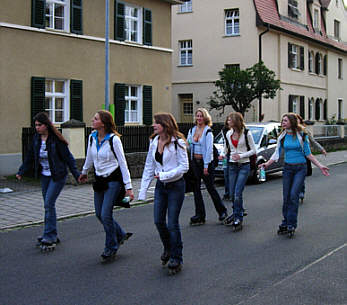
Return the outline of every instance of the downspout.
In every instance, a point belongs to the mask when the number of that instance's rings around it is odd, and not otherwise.
[[[269,32],[270,28],[270,26],[271,25],[267,24],[267,29],[263,32],[259,34],[259,64],[262,60],[262,36],[268,32]],[[259,122],[261,122],[263,118],[262,115],[262,97],[260,94],[259,99]]]

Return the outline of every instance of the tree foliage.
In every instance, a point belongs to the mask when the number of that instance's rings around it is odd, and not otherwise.
[[[243,116],[249,107],[250,109],[252,101],[260,97],[261,96],[267,99],[275,97],[277,91],[281,89],[279,80],[275,79],[275,73],[266,67],[263,62],[259,62],[251,67],[241,71],[238,67],[225,68],[219,72],[220,79],[215,82],[217,89],[210,98],[209,103],[210,109],[221,110],[224,114],[224,108],[229,105],[236,111],[242,113]]]

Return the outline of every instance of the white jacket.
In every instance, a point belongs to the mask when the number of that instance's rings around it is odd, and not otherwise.
[[[108,176],[115,170],[120,166],[120,168],[125,186],[125,189],[132,189],[130,174],[127,165],[121,140],[117,135],[111,134],[109,135],[111,136],[113,135],[113,147],[117,157],[116,159],[111,149],[108,137],[97,152],[96,140],[91,133],[89,138],[88,145],[87,154],[85,162],[82,170],[82,174],[87,174],[92,165],[94,165],[96,175],[106,177]],[[92,145],[89,144],[93,136]]]
[[[252,134],[250,130],[248,130],[247,136],[250,149],[248,151],[245,138],[245,134],[246,133],[242,132],[239,138],[237,147],[235,148],[233,144],[232,145],[231,137],[233,134],[234,130],[232,128],[227,132],[226,136],[230,149],[230,159],[227,161],[232,162],[245,163],[250,161],[249,157],[255,154],[256,154],[256,149]],[[233,160],[232,157],[233,154],[239,154],[240,156],[240,160],[236,161]],[[225,156],[227,153],[227,147],[225,143],[224,146]]]
[[[145,200],[147,191],[155,175],[158,175],[161,182],[173,182],[178,180],[183,177],[183,174],[187,172],[189,168],[188,156],[187,153],[186,144],[184,140],[178,139],[176,145],[175,142],[176,140],[173,136],[170,144],[165,146],[163,153],[163,166],[155,160],[155,155],[157,150],[159,137],[157,136],[151,141],[142,177],[141,186],[139,193],[139,200]]]

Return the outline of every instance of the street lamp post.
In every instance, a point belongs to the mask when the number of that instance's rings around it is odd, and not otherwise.
[[[106,6],[105,13],[105,110],[109,110],[109,95],[110,91],[109,84],[109,0],[105,0],[105,8]]]

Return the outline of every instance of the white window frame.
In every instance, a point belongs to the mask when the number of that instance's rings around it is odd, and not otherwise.
[[[313,17],[314,15],[313,21],[313,25],[314,29],[318,29],[320,28],[319,25],[319,9],[315,8],[314,7],[314,12]]]
[[[134,5],[131,5],[127,3],[124,3],[124,21],[125,41],[137,43],[142,44],[142,31],[143,15],[142,8],[138,6]],[[137,17],[132,16],[128,14],[129,10],[131,12],[136,9],[138,13]],[[132,39],[132,33],[136,33],[137,37],[137,39]],[[132,26],[132,22],[134,22],[136,20],[137,24],[136,28]]]
[[[229,9],[225,10],[225,19],[224,23],[225,29],[225,36],[236,36],[240,35],[240,13],[238,8],[236,9]],[[229,29],[231,28],[231,33],[228,33],[228,29]],[[231,26],[229,24],[230,20],[231,22]],[[238,25],[236,28],[236,24]]]
[[[340,40],[341,36],[341,24],[339,20],[334,19],[334,38],[338,40]]]
[[[322,58],[322,54],[320,53],[318,53],[318,59],[319,73],[318,75],[322,75],[323,73]]]
[[[182,66],[192,66],[193,62],[193,53],[192,40],[181,40],[183,41],[179,41],[179,65]],[[183,60],[183,56],[181,55],[185,55],[185,60]],[[188,55],[191,54],[191,56]],[[189,60],[190,58],[190,62]]]
[[[45,81],[45,99],[50,97],[51,101],[50,104],[50,108],[45,108],[45,110],[49,113],[52,123],[57,124],[62,123],[68,120],[70,115],[69,98],[69,82],[68,80],[60,79],[55,79],[47,78]],[[60,98],[64,99],[63,104],[63,121],[57,121],[55,118],[55,110],[56,112],[55,104],[55,100],[56,98]],[[55,92],[55,82],[58,82],[56,81],[63,82],[64,82],[63,89],[64,87],[64,93],[59,93]],[[52,91],[50,92],[46,90],[46,85],[48,81],[52,81]]]
[[[312,121],[313,119],[314,121],[314,98],[310,98],[312,99],[309,99],[308,110],[308,119]]]
[[[292,62],[293,66],[290,68],[298,69],[300,68],[300,64],[299,59],[300,59],[298,55],[298,51],[300,47],[298,45],[292,44],[291,45],[291,53],[293,57],[293,64]]]
[[[308,69],[310,73],[313,73],[314,71],[314,53],[313,51],[309,51],[308,58]]]
[[[293,96],[292,103],[292,109],[293,113],[298,113],[299,97],[300,96]]]
[[[51,14],[47,15],[45,11],[45,21],[46,23],[47,16],[50,16],[49,21],[49,26],[45,26],[46,29],[50,29],[58,31],[62,31],[69,32],[70,24],[70,1],[68,0],[46,0],[46,11],[48,8],[50,13]],[[57,29],[55,24],[55,20],[54,9],[55,4],[58,4],[64,6],[64,14],[63,29]]]
[[[133,123],[142,124],[142,107],[143,103],[142,94],[142,86],[130,84],[126,84],[125,87],[125,102],[124,119],[125,123]],[[131,102],[133,102],[136,101],[137,106],[137,110],[131,110]],[[137,94],[137,96],[132,96],[131,93],[131,88],[136,88]],[[136,120],[132,118],[132,116],[135,112],[137,116]],[[128,103],[128,108],[127,106]]]
[[[182,4],[180,4],[179,8],[179,12],[182,13],[192,12],[192,0],[188,0],[190,1],[187,1]]]
[[[298,19],[298,18],[300,14],[299,10],[298,9],[298,4],[297,0],[288,0],[288,17]],[[290,14],[290,10],[292,10],[292,15]]]

